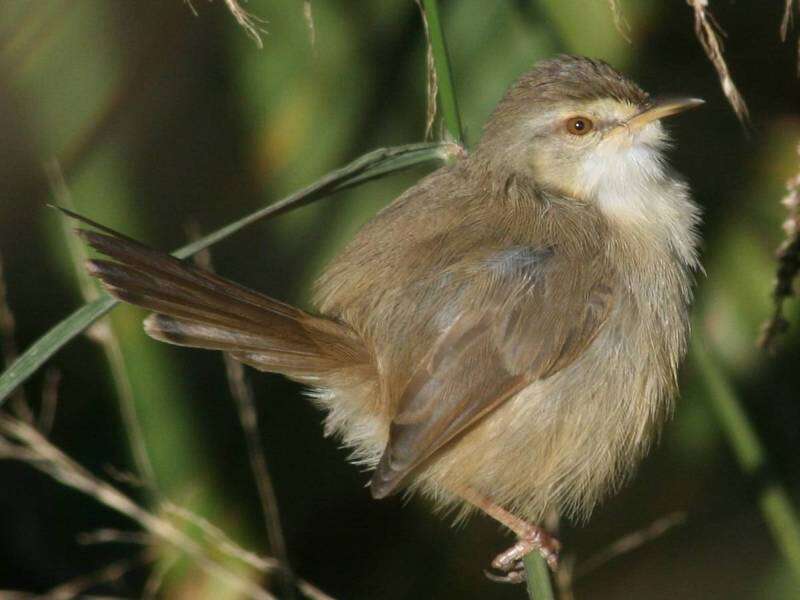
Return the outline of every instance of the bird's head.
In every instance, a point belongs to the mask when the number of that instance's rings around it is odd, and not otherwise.
[[[501,157],[503,167],[518,175],[530,177],[537,185],[569,196],[590,199],[618,186],[628,186],[658,179],[664,175],[662,155],[669,139],[659,120],[700,105],[704,101],[693,98],[653,99],[634,83],[604,62],[577,56],[560,56],[541,62],[512,85],[488,121],[477,152]]]

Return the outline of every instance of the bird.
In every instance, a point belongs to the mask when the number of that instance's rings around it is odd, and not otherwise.
[[[629,478],[673,412],[678,388],[678,368],[687,349],[692,291],[698,269],[700,212],[685,181],[670,166],[665,155],[672,142],[661,120],[704,103],[692,97],[654,98],[604,61],[580,56],[561,55],[540,61],[511,85],[491,114],[473,151],[421,179],[367,222],[323,271],[314,288],[314,311],[301,310],[113,232],[81,229],[79,234],[104,257],[89,260],[88,269],[116,298],[152,311],[143,324],[150,337],[173,344],[222,351],[255,369],[280,374],[306,385],[311,400],[325,412],[325,431],[351,449],[351,461],[372,469],[369,491],[377,500],[402,491],[421,494],[439,508],[463,516],[482,511],[516,535],[516,542],[490,562],[497,577],[516,582],[523,580],[522,558],[536,550],[556,569],[560,542],[541,525],[546,515],[554,513],[581,523]]]

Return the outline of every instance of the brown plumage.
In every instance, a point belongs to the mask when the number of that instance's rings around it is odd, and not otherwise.
[[[157,312],[145,322],[149,335],[172,343],[225,351],[255,368],[279,373],[312,386],[315,401],[327,411],[327,429],[354,449],[354,459],[376,468],[369,486],[378,499],[406,487],[420,490],[443,506],[484,509],[525,539],[493,564],[511,571],[522,554],[537,546],[552,560],[555,548],[520,520],[538,522],[548,509],[581,519],[629,474],[671,410],[677,367],[686,347],[691,273],[698,265],[695,252],[698,212],[686,188],[661,159],[666,137],[658,119],[699,103],[687,100],[658,103],[603,62],[564,56],[541,63],[512,86],[488,122],[480,144],[471,155],[424,178],[369,222],[325,271],[316,288],[317,316],[307,313],[121,237],[84,231],[86,241],[115,262],[94,260],[90,268],[118,298]]]

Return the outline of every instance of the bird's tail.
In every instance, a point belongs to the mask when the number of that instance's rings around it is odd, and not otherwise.
[[[145,330],[150,336],[173,344],[225,351],[243,362],[263,371],[276,372],[309,384],[324,385],[327,378],[352,367],[368,367],[370,359],[363,342],[353,330],[341,322],[313,315],[237,284],[187,262],[180,260],[104,228],[107,233],[79,229],[79,234],[95,249],[112,260],[97,259],[88,261],[89,272],[100,279],[111,294],[123,301],[154,311],[145,322]]]

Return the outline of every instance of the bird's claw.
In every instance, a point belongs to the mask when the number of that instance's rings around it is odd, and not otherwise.
[[[501,574],[498,574],[486,569],[484,571],[485,576],[490,580],[497,583],[512,584],[517,584],[524,583],[527,578],[523,563],[520,560],[512,569]]]
[[[493,581],[508,583],[521,583],[525,581],[525,571],[522,559],[532,551],[538,551],[545,560],[552,571],[557,569],[559,552],[561,545],[559,541],[541,528],[533,526],[529,527],[513,546],[496,556],[491,565],[492,569],[501,572],[501,576],[485,570],[487,577]]]

